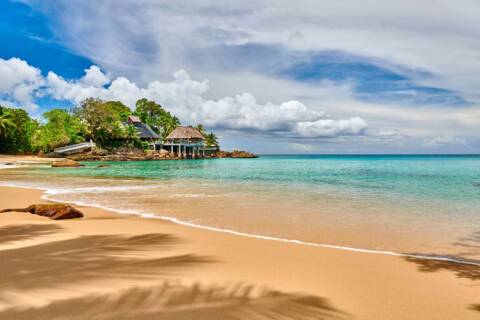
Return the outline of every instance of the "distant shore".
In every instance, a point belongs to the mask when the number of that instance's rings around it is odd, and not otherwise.
[[[252,319],[261,314],[270,314],[274,319],[281,316],[335,319],[478,319],[479,290],[470,279],[457,277],[453,265],[451,271],[421,273],[418,269],[423,265],[398,257],[345,251],[251,238],[182,226],[162,220],[121,215],[90,207],[77,207],[87,215],[81,220],[54,221],[24,213],[0,214],[0,254],[2,269],[0,280],[0,319],[51,319],[75,313],[78,319],[88,319],[102,311],[109,319],[127,317],[142,319],[160,315],[167,319],[187,318],[204,319],[218,318],[227,319],[239,318]],[[0,187],[1,207],[23,207],[33,203],[46,202],[42,198],[42,192],[37,190]]]

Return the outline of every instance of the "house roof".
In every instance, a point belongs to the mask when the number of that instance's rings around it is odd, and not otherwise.
[[[190,127],[178,127],[172,131],[166,138],[167,140],[170,139],[200,139],[204,140],[204,137],[198,129]]]
[[[137,130],[140,136],[140,138],[147,139],[158,139],[160,138],[158,134],[153,131],[149,125],[139,122],[134,122],[133,124]]]
[[[141,122],[124,122],[123,124],[126,126],[131,125],[135,127],[141,139],[158,139],[161,137],[155,132],[154,132],[150,126]]]
[[[135,123],[141,123],[141,121],[139,117],[137,116],[132,115],[128,116],[128,122]]]

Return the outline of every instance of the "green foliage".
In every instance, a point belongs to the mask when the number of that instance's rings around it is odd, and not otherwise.
[[[27,112],[21,109],[1,107],[0,105],[0,152],[7,153],[30,153],[34,151],[32,144],[32,138],[35,131],[38,127],[38,122],[30,118]]]
[[[115,112],[121,122],[126,122],[128,118],[132,113],[130,109],[131,108],[129,108],[119,101],[107,101],[103,103],[107,106],[107,108],[111,109],[114,114]]]
[[[11,115],[7,112],[2,110],[2,114],[0,114],[0,138],[1,138],[5,137],[8,131],[15,128],[15,124],[13,123]]]
[[[71,144],[74,144],[84,142],[88,132],[86,123],[82,121],[65,110],[61,109],[53,109],[43,114],[43,115],[47,122],[46,124],[37,129],[33,137],[33,145],[36,150],[45,152],[45,153],[53,151],[55,148]]]
[[[88,132],[88,138],[90,138],[102,147],[107,148],[115,148],[126,145],[133,146],[139,146],[141,143],[135,128],[130,128],[130,126],[125,126],[121,121],[127,120],[130,110],[122,104],[118,102],[105,102],[100,99],[88,98],[81,103],[74,111],[75,115],[87,124]]]
[[[106,101],[96,98],[88,98],[75,108],[72,113],[61,109],[54,109],[44,113],[45,123],[41,125],[35,120],[30,117],[26,111],[19,109],[0,107],[0,153],[30,153],[40,151],[47,153],[58,147],[82,142],[91,139],[96,142],[99,147],[110,149],[121,147],[126,147],[148,148],[148,143],[140,140],[139,134],[134,126],[126,124],[128,116],[132,114],[131,110],[119,101]],[[144,99],[137,100],[135,114],[145,123],[151,126],[154,131],[165,137],[180,125],[180,120],[155,102]],[[208,146],[218,146],[218,140],[214,133],[207,134],[203,125],[199,124],[196,128],[204,135]]]
[[[198,124],[196,127],[196,128],[205,138],[206,134],[207,134],[205,129],[203,125],[202,124]]]
[[[213,133],[211,133],[204,135],[205,137],[205,144],[208,146],[215,146],[215,147],[219,146],[219,144],[217,136]]]
[[[142,122],[148,124],[156,133],[160,134],[163,138],[170,134],[174,129],[180,125],[180,120],[176,116],[172,116],[170,112],[166,111],[162,106],[153,101],[150,101],[144,98],[136,101],[136,109],[134,114],[138,116]]]

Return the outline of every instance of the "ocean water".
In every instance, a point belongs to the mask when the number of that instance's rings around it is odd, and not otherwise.
[[[98,163],[87,163],[85,168],[50,168],[46,167],[22,168],[0,171],[0,184],[42,188],[48,191],[50,199],[93,205],[114,209],[120,212],[145,214],[172,219],[194,225],[233,231],[244,234],[282,239],[297,240],[301,242],[378,251],[450,257],[465,260],[480,261],[480,156],[458,156],[380,155],[290,156],[262,156],[256,159],[223,159],[133,162],[112,162],[108,168],[97,168]]]

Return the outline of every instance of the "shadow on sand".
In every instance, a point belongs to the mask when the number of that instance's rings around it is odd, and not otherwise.
[[[16,293],[25,293],[43,290],[65,289],[65,286],[86,285],[96,280],[106,285],[114,284],[116,280],[144,280],[151,281],[151,287],[144,287],[148,282],[137,282],[141,287],[106,295],[87,295],[82,297],[57,300],[47,305],[39,307],[13,307],[0,312],[0,319],[80,319],[103,319],[107,320],[122,319],[256,319],[346,319],[349,315],[331,306],[326,299],[309,295],[284,293],[241,284],[219,286],[185,285],[175,279],[190,268],[209,263],[216,263],[215,259],[189,254],[176,254],[172,249],[180,242],[178,238],[167,234],[146,234],[137,236],[107,235],[82,236],[77,238],[55,241],[24,247],[0,251],[0,302],[8,304]],[[62,229],[36,225],[28,225],[21,227],[14,226],[2,228],[1,237],[10,241],[24,239],[37,235],[53,233]],[[157,256],[151,255],[153,250]]]
[[[30,224],[26,225],[19,225],[3,227],[0,228],[0,244],[4,244],[9,242],[26,240],[31,239],[35,237],[47,235],[52,234],[61,230],[62,228],[56,225],[50,224]]]
[[[77,238],[50,242],[26,247],[0,251],[0,267],[2,271],[0,277],[0,287],[2,291],[20,289],[26,290],[48,288],[67,283],[85,282],[98,279],[106,280],[112,278],[133,278],[137,279],[155,276],[169,276],[174,275],[186,267],[192,266],[200,263],[213,262],[211,259],[190,254],[180,255],[168,255],[168,248],[178,243],[177,239],[170,235],[162,234],[146,234],[137,236],[106,235],[81,236]],[[164,247],[166,256],[152,258],[146,253],[157,247]]]
[[[420,253],[422,254],[413,253],[413,255],[426,255],[434,257],[436,256],[445,258],[449,258],[458,262],[429,259],[423,259],[412,257],[406,257],[405,260],[418,264],[418,270],[425,272],[448,271],[454,272],[457,277],[476,281],[480,280],[480,260],[477,259],[480,257],[480,232],[474,232],[473,234],[467,237],[461,238],[452,244],[462,250],[454,255],[446,255],[430,254]]]
[[[480,281],[480,260],[477,259],[480,255],[480,232],[475,232],[470,236],[461,238],[453,244],[462,249],[460,252],[454,255],[447,255],[427,254],[423,253],[419,254],[413,253],[413,255],[426,255],[434,257],[436,256],[446,258],[450,258],[459,262],[428,259],[423,259],[412,257],[406,257],[405,260],[418,264],[418,270],[422,272],[429,272],[446,271],[453,272],[458,278],[467,279],[473,281]],[[471,304],[468,309],[480,312],[480,304]]]
[[[475,311],[480,312],[480,304],[472,304],[470,307],[471,310]]]
[[[68,319],[77,320],[95,319],[114,320],[133,319],[137,320],[156,319],[174,320],[185,319],[208,320],[213,319],[232,320],[247,319],[251,320],[284,319],[350,319],[349,315],[332,307],[326,299],[313,296],[297,294],[287,294],[265,289],[254,295],[255,287],[241,284],[229,286],[221,286],[203,287],[198,284],[188,286],[166,281],[163,285],[146,288],[138,288],[127,290],[115,295],[100,295],[54,302],[45,307],[37,308],[11,309],[0,314],[0,319],[8,319],[25,320],[29,319],[46,320]]]

